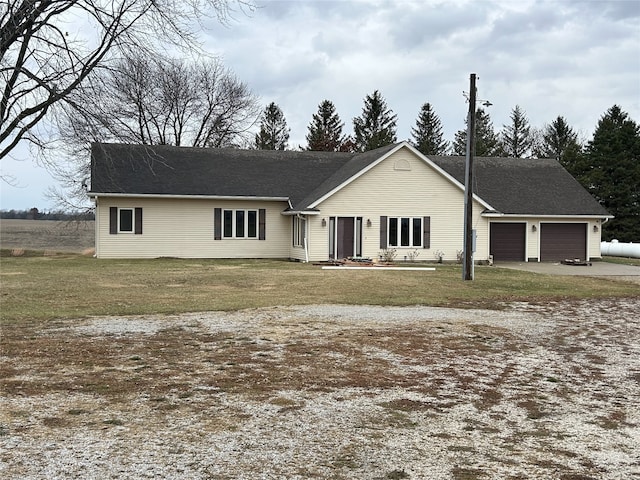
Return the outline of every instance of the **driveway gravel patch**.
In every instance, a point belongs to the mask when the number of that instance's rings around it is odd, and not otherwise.
[[[640,478],[640,298],[505,304],[501,310],[325,305],[265,308],[231,312],[208,312],[163,316],[103,317],[3,326],[1,362],[0,447],[0,477],[10,479],[180,478],[185,479],[455,479],[625,479]]]

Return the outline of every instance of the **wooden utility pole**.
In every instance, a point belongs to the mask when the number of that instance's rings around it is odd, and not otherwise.
[[[473,214],[473,161],[475,149],[476,83],[476,74],[472,73],[470,76],[469,107],[467,126],[466,151],[465,182],[464,223],[463,276],[463,280],[473,280],[473,226],[472,222]]]

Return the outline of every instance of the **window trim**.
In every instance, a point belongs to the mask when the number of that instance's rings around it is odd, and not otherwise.
[[[255,240],[259,239],[260,225],[259,209],[221,209],[221,216],[222,223],[221,228],[221,239],[242,239]],[[238,228],[240,218],[241,220],[241,228]],[[237,234],[240,229],[242,235]],[[227,220],[230,220],[230,225],[227,224]],[[228,228],[230,226],[230,233]],[[251,224],[253,221],[253,227]]]
[[[109,209],[109,234],[125,234],[141,235],[143,232],[143,212],[141,207],[121,207],[111,206]],[[131,211],[131,229],[122,229],[122,213]]]
[[[116,231],[120,234],[133,234],[135,231],[135,212],[134,208],[126,207],[120,208],[119,206],[118,210],[117,225],[118,230]],[[123,213],[130,212],[131,218],[131,228],[126,230],[122,228],[123,221]]]
[[[386,237],[388,247],[399,248],[424,248],[424,217],[420,216],[391,216],[386,218],[387,225],[386,226]],[[420,240],[418,244],[414,244],[417,237]],[[391,236],[395,232],[395,239]],[[407,244],[402,244],[405,239]],[[395,225],[394,229],[391,225]]]

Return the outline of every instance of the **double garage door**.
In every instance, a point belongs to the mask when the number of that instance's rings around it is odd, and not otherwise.
[[[566,259],[576,259],[587,260],[587,223],[541,223],[539,227],[540,251],[540,261],[560,261]],[[493,255],[494,261],[526,261],[526,223],[490,223],[490,254]]]

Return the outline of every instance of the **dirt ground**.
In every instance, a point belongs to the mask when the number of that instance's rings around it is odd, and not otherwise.
[[[640,478],[640,299],[559,302],[545,305],[511,304],[501,311],[325,305],[163,316],[92,318],[26,325],[5,325],[2,332],[0,430],[0,477],[7,479],[81,479],[136,478],[208,479],[540,479],[571,480]]]

